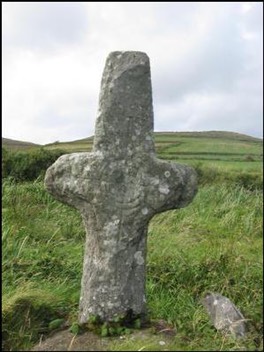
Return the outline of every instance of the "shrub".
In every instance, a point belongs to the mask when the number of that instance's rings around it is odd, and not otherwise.
[[[61,150],[55,150],[51,151],[41,148],[37,150],[26,152],[20,152],[22,151],[14,152],[8,151],[3,148],[2,151],[2,178],[11,177],[16,181],[31,181],[36,179],[40,177],[44,177],[44,175],[48,167],[57,160],[58,157],[66,153]]]
[[[262,174],[258,173],[246,172],[238,172],[240,173],[220,169],[210,166],[204,166],[200,161],[193,165],[193,166],[197,174],[198,180],[199,185],[213,184],[215,183],[220,184],[227,183],[231,183],[235,185],[241,186],[249,190],[263,190],[263,178]]]
[[[245,157],[245,161],[255,161],[254,157],[251,155],[246,155]]]
[[[263,189],[263,179],[262,175],[255,173],[248,173],[245,172],[237,174],[234,178],[233,178],[236,184],[245,188],[249,190],[259,189],[259,190]]]

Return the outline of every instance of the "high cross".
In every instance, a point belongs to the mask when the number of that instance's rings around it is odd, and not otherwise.
[[[156,214],[171,209],[184,207],[191,202],[197,190],[196,175],[193,169],[187,166],[156,159],[152,136],[153,130],[153,115],[151,82],[149,58],[145,53],[133,51],[111,52],[107,58],[101,84],[98,113],[92,152],[67,154],[60,157],[47,171],[45,179],[46,188],[57,199],[78,209],[82,216],[86,231],[86,238],[79,310],[79,323],[86,323],[91,316],[98,316],[105,321],[112,321],[115,317],[131,312],[136,316],[144,317],[146,313],[145,280],[147,230],[150,219]]]

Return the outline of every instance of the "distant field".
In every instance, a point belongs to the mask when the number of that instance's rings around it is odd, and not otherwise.
[[[60,143],[57,145],[52,145],[44,146],[44,149],[52,150],[59,149],[66,150],[64,151],[68,153],[77,152],[90,152],[92,148],[92,143],[84,143],[82,144],[77,142],[75,143]]]
[[[186,159],[180,159],[177,158],[173,159],[169,159],[171,160],[178,163],[194,166],[197,164],[201,164],[205,167],[210,167],[220,171],[226,170],[227,171],[239,172],[244,171],[242,172],[257,173],[262,173],[263,171],[263,164],[261,161],[255,162],[238,161],[236,162],[220,160],[218,161],[208,160]]]
[[[263,154],[263,140],[249,136],[232,132],[214,131],[206,132],[154,132],[154,138],[156,151],[159,158],[193,165],[198,162],[202,163],[206,166],[212,166],[217,168],[237,171],[240,170],[252,172],[262,172]],[[82,152],[91,152],[93,144],[93,137],[89,137],[83,139],[70,142],[57,142],[41,146],[23,142],[10,140],[2,138],[2,144],[6,149],[15,151],[20,150],[25,150],[29,151],[41,148],[48,150],[55,150],[59,149],[65,151],[65,153]]]
[[[159,147],[160,151],[167,153],[187,153],[196,154],[203,153],[231,155],[244,154],[246,153],[260,156],[261,152],[261,144],[256,142],[251,142],[232,140],[225,139],[203,138],[198,140],[197,138],[180,137],[176,139],[175,143],[172,142]]]
[[[211,166],[222,169],[233,170],[243,170],[249,172],[261,172],[263,159],[263,141],[259,139],[252,137],[229,132],[195,132],[183,133],[179,132],[169,133],[162,133],[158,132],[154,133],[154,138],[156,151],[159,158],[176,161],[181,163],[185,163],[193,165],[197,162],[201,162],[206,166]],[[93,137],[69,143],[61,143],[44,146],[45,149],[63,149],[66,153],[77,152],[90,152],[92,149]]]

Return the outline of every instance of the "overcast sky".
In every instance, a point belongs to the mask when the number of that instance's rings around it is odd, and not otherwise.
[[[87,137],[93,135],[98,103],[101,77],[108,52],[119,50],[136,50],[146,52],[150,58],[152,81],[154,112],[154,131],[194,131],[219,130],[239,132],[262,138],[263,131],[263,2],[257,2],[98,2],[2,2],[2,75],[2,119],[3,137],[44,144],[56,141],[69,141]]]

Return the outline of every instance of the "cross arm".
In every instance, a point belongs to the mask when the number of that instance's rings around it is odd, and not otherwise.
[[[89,202],[92,197],[93,191],[91,183],[89,181],[89,172],[94,159],[96,159],[94,153],[74,153],[70,154],[66,154],[59,157],[55,163],[50,166],[46,172],[44,183],[47,190],[50,193],[58,200],[69,205],[81,209],[83,202]]]
[[[172,162],[163,161],[155,158],[151,158],[147,179],[148,187],[147,186],[148,191],[146,194],[146,205],[147,209],[150,209],[150,216],[167,210],[181,208],[187,206],[193,199],[197,191],[197,178],[195,170],[188,166]]]

